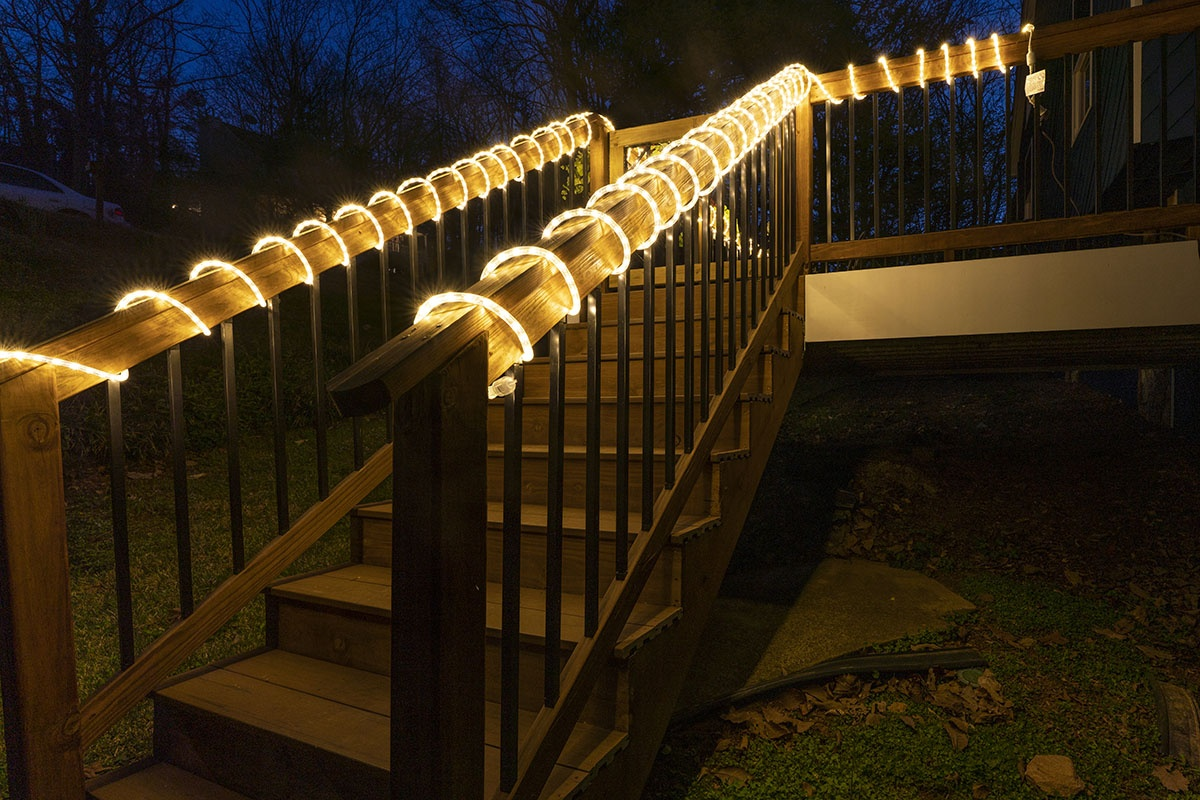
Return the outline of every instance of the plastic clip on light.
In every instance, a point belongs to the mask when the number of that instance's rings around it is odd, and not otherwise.
[[[336,210],[332,217],[335,222],[350,214],[356,213],[366,217],[370,220],[377,233],[377,243],[373,246],[377,250],[382,251],[386,243],[386,239],[381,224],[377,218],[373,213],[363,206],[358,204],[347,204]]]
[[[129,370],[124,370],[119,373],[112,373],[82,364],[77,362],[27,351],[15,350],[0,350],[0,360],[7,360],[30,361],[64,368],[86,374],[106,380],[121,382],[127,380],[129,376]]]
[[[300,261],[305,271],[304,283],[310,285],[314,283],[315,275],[307,256],[295,243],[286,238],[274,235],[270,235],[259,239],[252,248],[251,253],[258,254],[268,247],[277,246],[290,250]]]
[[[231,272],[248,286],[254,295],[257,303],[261,307],[266,307],[266,300],[253,280],[244,272],[235,266],[227,262],[215,259],[207,259],[195,265],[189,274],[189,280],[193,280],[206,273],[216,271],[226,271]]]
[[[156,290],[136,290],[128,293],[118,301],[114,309],[116,311],[124,310],[138,303],[154,299],[166,302],[184,313],[189,319],[204,336],[211,336],[211,330],[190,308],[180,301],[163,292]]]
[[[558,270],[568,288],[571,302],[564,312],[569,315],[579,314],[581,307],[581,300],[577,285],[571,272],[561,257],[551,251],[541,247],[531,246],[522,246],[508,249],[493,257],[484,267],[480,276],[481,280],[498,271],[500,267],[511,260],[522,257],[534,257],[549,263]]]
[[[603,223],[617,238],[622,248],[622,259],[620,265],[611,271],[610,275],[618,275],[626,271],[630,266],[632,255],[632,248],[627,235],[622,227],[608,214],[594,208],[585,207],[565,211],[554,218],[548,223],[543,232],[543,238],[548,239],[563,224],[574,219],[593,219]]]
[[[522,349],[522,361],[531,361],[534,356],[531,342],[525,329],[511,313],[491,299],[477,294],[458,292],[447,292],[430,297],[419,308],[414,319],[414,324],[419,323],[429,316],[435,309],[448,304],[464,304],[480,306],[504,321],[517,337]]]

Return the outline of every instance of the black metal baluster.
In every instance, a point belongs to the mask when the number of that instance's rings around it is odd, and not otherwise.
[[[1135,88],[1133,84],[1132,76],[1140,72],[1139,66],[1134,63],[1139,54],[1136,44],[1130,46],[1130,72],[1131,78],[1126,87],[1126,106],[1130,111],[1127,121],[1127,146],[1125,175],[1126,179],[1125,194],[1125,210],[1133,210],[1133,184],[1135,157],[1135,103]]]
[[[378,255],[379,277],[379,288],[381,323],[382,341],[385,343],[391,339],[390,276],[390,256],[393,240],[387,240]],[[392,413],[385,413],[385,435],[388,442],[393,441],[394,431],[394,421]]]
[[[584,636],[594,636],[598,626],[599,610],[600,471],[600,395],[602,386],[601,335],[601,299],[602,287],[598,286],[587,297],[587,387],[585,511],[585,561]]]
[[[232,319],[221,323],[223,378],[227,434],[227,463],[230,517],[231,549],[233,568],[234,572],[240,572],[245,566],[243,503],[241,479],[239,421],[236,387],[234,335]]]
[[[546,202],[546,194],[547,172],[551,170],[553,162],[547,162],[538,168],[537,220],[542,221],[546,219],[546,214],[545,210]],[[525,228],[525,235],[532,235],[532,232],[527,225]]]
[[[491,251],[493,246],[491,228],[491,195],[489,194],[480,198],[481,208],[482,246],[485,259]]]
[[[136,658],[134,634],[128,519],[128,497],[126,483],[126,463],[121,400],[121,382],[110,379],[107,386],[110,441],[110,495],[112,515],[114,559],[114,586],[116,595],[119,660],[121,669],[129,668]]]
[[[923,147],[922,158],[923,180],[923,222],[922,233],[929,233],[932,229],[930,217],[931,207],[931,141],[930,118],[930,87],[927,81],[923,87]]]
[[[502,195],[501,212],[501,241],[507,241],[511,234],[510,205],[511,201],[510,192],[510,184],[506,183],[501,188]]]
[[[752,260],[753,289],[751,300],[751,326],[757,323],[759,305],[765,306],[764,254],[768,251],[769,244],[766,239],[764,222],[766,210],[766,178],[767,174],[763,160],[769,141],[764,139],[756,147],[755,151],[753,184],[755,201],[752,211],[755,233],[751,256]]]
[[[684,347],[683,376],[684,394],[683,449],[685,453],[690,453],[694,447],[695,405],[695,331],[696,327],[695,302],[695,271],[697,266],[695,256],[696,230],[697,218],[694,205],[683,217],[683,225],[684,237],[683,241],[684,279]]]
[[[286,422],[283,411],[284,386],[283,379],[282,338],[280,314],[281,298],[277,296],[268,301],[268,337],[271,362],[272,383],[273,435],[277,522],[278,533],[283,534],[290,526],[288,490],[288,460],[286,446]]]
[[[675,249],[675,227],[664,230],[665,260],[665,275],[664,314],[665,318],[664,341],[664,485],[669,488],[675,484],[675,445],[676,395],[675,386],[676,364],[676,299],[677,283]]]
[[[350,265],[346,268],[347,306],[349,333],[350,360],[352,364],[358,362],[360,351],[360,331],[358,281],[358,257],[350,258]],[[361,417],[355,416],[351,419],[352,435],[352,455],[354,469],[362,468],[364,460]],[[322,396],[326,394],[323,383],[317,389]]]
[[[875,91],[872,95],[872,185],[873,217],[872,237],[877,238],[881,237],[880,228],[881,208],[880,197],[881,193],[880,188],[879,103],[879,93]]]
[[[629,268],[618,276],[617,300],[616,355],[616,425],[615,481],[616,485],[615,510],[615,574],[618,579],[623,579],[627,573],[630,493],[629,474],[630,448],[630,293]]]
[[[1067,55],[1061,59],[1063,93],[1062,100],[1064,110],[1062,120],[1060,153],[1062,160],[1062,217],[1068,219],[1071,215],[1071,183],[1070,154],[1073,137],[1073,128],[1082,121],[1073,119],[1074,111],[1072,97],[1072,83],[1071,56]]]
[[[643,280],[643,343],[642,351],[643,383],[641,461],[642,489],[642,529],[647,531],[651,528],[653,520],[654,482],[654,397],[654,373],[655,281],[651,249],[642,250]]]
[[[1159,136],[1158,153],[1158,174],[1159,182],[1158,201],[1157,205],[1165,206],[1167,201],[1166,192],[1166,164],[1165,153],[1168,141],[1168,102],[1169,94],[1168,71],[1168,55],[1169,35],[1163,35],[1159,40],[1160,68]]]
[[[975,180],[976,184],[975,205],[975,225],[984,225],[983,207],[984,203],[983,145],[983,128],[984,122],[983,113],[984,77],[981,73],[975,80]]]
[[[1041,166],[1042,134],[1042,127],[1040,103],[1040,95],[1036,95],[1032,98],[1033,142],[1031,149],[1032,154],[1031,197],[1032,215],[1034,220],[1040,219],[1040,201],[1042,178]]]
[[[547,543],[545,621],[544,683],[544,702],[547,707],[553,707],[559,699],[562,600],[564,477],[565,407],[565,321],[560,321],[550,330],[548,338],[549,372],[549,388],[547,446]]]
[[[752,249],[753,243],[750,238],[750,213],[753,196],[750,185],[750,167],[753,160],[752,154],[747,154],[743,159],[738,170],[739,179],[737,237],[740,267],[739,282],[739,330],[738,348],[744,347],[748,339],[749,299],[753,295],[752,272]]]
[[[419,264],[419,244],[417,232],[415,228],[408,235],[409,253],[410,283],[410,302],[412,306],[411,310],[414,314],[420,303],[418,294],[420,265]]]
[[[1012,72],[1011,68],[1005,67],[1004,72],[1004,142],[1003,146],[1004,158],[1002,169],[1004,190],[1005,223],[1015,220],[1015,199],[1007,165],[1011,162],[1011,135],[1014,123],[1013,117],[1012,98],[1013,87]]]
[[[188,617],[194,609],[190,522],[188,500],[185,427],[184,422],[181,347],[177,345],[168,350],[168,376],[172,453],[175,520],[180,607],[180,617]]]
[[[850,97],[847,102],[848,110],[848,134],[847,141],[848,163],[848,184],[847,195],[849,240],[854,242],[857,238],[856,189],[856,149],[857,141],[856,130],[855,97]]]
[[[325,376],[322,319],[321,275],[316,275],[310,287],[310,320],[314,383],[315,405],[315,432],[318,497],[324,499],[329,494],[328,436],[328,409],[325,388],[326,380]]]
[[[827,100],[825,104],[825,184],[826,242],[833,242],[832,177],[832,102]]]
[[[509,374],[516,382],[514,391],[505,398],[504,454],[503,471],[501,626],[500,734],[501,786],[507,790],[515,784],[518,771],[520,677],[519,673],[521,576],[521,530],[523,369],[520,363],[510,368]]]
[[[729,247],[728,320],[729,324],[727,346],[728,369],[732,370],[735,366],[737,349],[745,338],[743,332],[740,341],[738,335],[744,322],[746,306],[745,285],[739,269],[744,256],[744,214],[743,207],[746,197],[746,190],[743,169],[746,163],[744,159],[739,162],[731,176],[731,183],[729,197],[730,210],[729,214],[730,238]]]
[[[952,77],[948,82],[948,141],[949,163],[947,171],[947,177],[949,204],[949,229],[956,229],[958,225],[957,170],[957,121],[956,86],[957,79]]]
[[[724,384],[725,361],[724,356],[724,288],[726,264],[725,215],[727,208],[725,204],[726,186],[725,178],[720,178],[713,194],[715,205],[709,209],[710,219],[709,235],[713,243],[713,300],[715,308],[714,354],[714,384],[713,393],[718,394],[722,391]]]
[[[897,95],[898,133],[897,148],[898,157],[897,162],[897,197],[898,235],[904,235],[906,226],[905,184],[906,180],[905,168],[906,164],[906,154],[905,89],[901,88]]]
[[[438,216],[434,223],[435,234],[435,254],[436,274],[437,284],[440,289],[446,287],[445,274],[446,244],[445,223],[445,218],[444,213]]]
[[[711,241],[711,217],[708,197],[701,199],[699,206],[699,261],[701,273],[700,288],[700,315],[701,319],[700,336],[699,387],[700,421],[707,421],[709,413],[710,381],[710,360],[712,356],[711,339],[710,293],[711,265],[710,261]]]
[[[1101,168],[1103,161],[1102,136],[1102,121],[1104,117],[1102,111],[1102,102],[1105,92],[1095,91],[1093,95],[1094,144],[1093,155],[1093,213],[1101,213],[1103,204],[1102,197],[1102,173]],[[1097,71],[1095,77],[1099,79],[1099,52],[1093,48],[1091,52],[1092,62]],[[1093,85],[1099,85],[1098,79]]]

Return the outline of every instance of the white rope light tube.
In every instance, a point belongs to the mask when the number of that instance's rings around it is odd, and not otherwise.
[[[674,149],[684,146],[693,146],[704,152],[711,160],[713,171],[713,181],[706,187],[701,187],[698,179],[696,185],[698,198],[706,196],[715,190],[720,181],[722,173],[721,164],[714,150],[708,145],[700,140],[689,138],[683,138],[673,142],[662,151],[661,155],[670,155]]]
[[[727,110],[717,117],[712,121],[718,124],[723,123],[732,123],[738,130],[741,136],[741,146],[736,148],[733,152],[731,162],[726,171],[730,171],[734,167],[734,163],[742,158],[749,150],[751,146],[749,132],[741,120],[733,116]]]
[[[481,158],[489,158],[498,164],[503,174],[503,182],[506,183],[511,179],[507,165],[495,152],[488,150],[477,152],[472,158],[480,167],[484,175],[487,182],[487,187],[484,194],[490,194],[493,185],[490,175],[483,166]]]
[[[977,81],[979,78],[979,72],[976,49],[976,42],[973,37],[969,37],[966,42],[969,48],[970,56],[970,68],[973,76]]]
[[[538,164],[535,169],[540,170],[542,166],[547,160],[545,152],[540,144],[533,136],[526,134],[521,134],[511,139],[511,146],[515,149],[516,145],[525,142],[531,142],[538,152]]]
[[[548,123],[551,129],[556,131],[560,129],[565,133],[568,138],[570,146],[567,150],[565,154],[573,154],[579,147],[574,133],[564,119]]]
[[[118,301],[114,309],[116,311],[124,310],[138,303],[153,299],[165,301],[185,314],[203,336],[211,336],[211,330],[190,308],[180,301],[163,292],[155,290],[136,290],[128,293]]]
[[[534,129],[531,134],[531,138],[536,137],[542,134],[548,134],[552,136],[557,146],[557,154],[551,159],[546,159],[547,162],[552,161],[556,161],[562,158],[566,151],[563,141],[559,133],[549,125],[545,125]]]
[[[323,221],[314,218],[305,220],[297,224],[293,232],[292,236],[297,237],[311,230],[318,229],[323,230],[336,240],[342,254],[342,258],[341,265],[348,268],[351,266],[351,258],[347,247],[341,236],[328,224]]]
[[[436,222],[441,218],[443,210],[441,200],[439,195],[432,183],[427,178],[414,177],[406,180],[400,184],[395,193],[398,195],[402,194],[411,187],[419,185],[425,187],[433,199],[435,204],[435,212],[430,221]]]
[[[887,58],[881,54],[878,59],[878,63],[880,63],[884,71],[885,77],[891,89],[894,93],[900,93],[901,89],[894,79]]]
[[[691,199],[684,204],[684,210],[690,210],[700,198],[701,185],[698,174],[693,166],[684,159],[664,149],[665,150],[643,162],[643,166],[652,167],[656,162],[665,161],[681,166],[688,174],[692,182],[693,191]]]
[[[925,58],[925,50],[920,47],[917,51],[919,62],[919,76],[918,74],[920,88],[925,89],[926,87]]]
[[[953,83],[953,75],[951,67],[950,52],[950,48],[948,42],[943,42],[940,48],[943,55],[945,79],[945,81],[948,85]]]
[[[995,64],[998,71],[1005,72],[1007,68],[1003,61],[1001,53],[1001,43],[998,33],[993,32],[990,37],[992,43],[995,60]]]
[[[128,379],[130,371],[124,370],[119,373],[112,373],[82,364],[77,362],[27,351],[15,350],[0,350],[0,360],[8,360],[31,361],[68,369],[86,374],[106,380],[122,382]]]
[[[284,237],[271,235],[259,239],[252,248],[251,253],[256,254],[271,246],[279,246],[289,250],[299,259],[305,271],[304,283],[310,285],[314,283],[315,275],[310,263],[302,250],[292,241]]]
[[[847,69],[851,90],[851,95],[855,101],[865,99],[866,95],[859,92],[855,75],[853,64],[848,64]]]
[[[655,168],[646,166],[643,162],[628,172],[619,179],[618,183],[624,185],[630,185],[629,180],[637,175],[645,174],[660,179],[667,187],[675,203],[674,213],[669,220],[663,221],[663,229],[671,228],[678,220],[684,211],[684,205],[681,191],[673,179],[665,173]]]
[[[352,213],[356,213],[366,217],[371,221],[376,231],[378,239],[374,249],[382,251],[386,243],[386,239],[382,227],[377,218],[373,213],[363,206],[358,204],[347,204],[336,210],[332,217],[335,222]]]
[[[718,176],[714,182],[714,189],[717,181],[731,170],[734,162],[738,156],[738,150],[730,136],[721,129],[708,124],[705,124],[693,129],[686,134],[684,138],[695,142],[695,136],[701,133],[708,133],[713,134],[723,139],[728,148],[730,157],[730,163],[726,165],[722,166],[718,169]],[[712,189],[705,192],[707,195]]]
[[[484,189],[480,197],[485,197],[490,194],[492,186],[492,180],[487,170],[475,155],[470,158],[461,159],[452,165],[452,169],[460,172],[463,167],[468,165],[475,166],[483,176],[484,182]]]
[[[608,214],[595,208],[586,207],[582,208],[571,209],[560,214],[551,220],[544,229],[543,238],[548,238],[563,224],[574,219],[594,219],[607,226],[612,233],[617,237],[622,249],[622,263],[609,274],[618,275],[626,271],[630,266],[632,255],[632,248],[628,237],[623,228]]]
[[[589,200],[586,207],[593,208],[598,201],[607,195],[623,191],[631,192],[638,195],[649,205],[654,221],[654,230],[645,242],[638,245],[635,249],[642,250],[651,246],[657,238],[658,234],[664,227],[662,217],[657,203],[649,192],[641,186],[634,184],[617,182],[619,183],[608,184],[595,192]]]
[[[532,344],[526,331],[519,321],[507,310],[491,299],[477,294],[458,292],[446,292],[434,296],[426,300],[419,308],[414,319],[414,324],[421,322],[436,309],[447,304],[467,304],[481,307],[498,317],[509,327],[516,336],[522,348],[522,361],[527,362],[534,358]]]
[[[581,312],[581,300],[577,285],[572,274],[562,258],[553,252],[544,248],[535,246],[521,246],[508,249],[495,256],[486,264],[481,273],[480,280],[489,276],[510,260],[521,257],[535,257],[547,262],[556,268],[564,280],[569,291],[571,302],[565,313],[569,315],[575,315]]]
[[[498,150],[510,153],[517,165],[520,174],[515,178],[516,182],[523,184],[526,172],[523,162],[516,150],[510,144],[501,143],[492,147],[489,151],[494,153]],[[506,169],[506,176],[509,174]]]
[[[585,148],[590,145],[593,139],[592,132],[591,122],[587,114],[581,112],[570,115],[563,120],[568,125],[576,121],[584,122],[586,133],[584,141],[578,145]]]
[[[230,271],[250,288],[256,299],[257,304],[261,307],[266,307],[266,300],[253,280],[244,272],[235,266],[227,262],[215,259],[210,259],[199,262],[195,265],[189,274],[189,280],[193,280],[201,275],[216,271]]]
[[[461,200],[455,207],[460,210],[465,209],[469,201],[469,188],[465,178],[455,166],[449,167],[442,167],[435,170],[427,176],[427,180],[432,186],[435,179],[443,175],[450,174],[454,176],[460,186],[461,192]]]
[[[405,217],[407,227],[403,233],[413,234],[414,228],[412,216],[405,203],[396,193],[389,190],[379,190],[370,198],[367,205],[371,207],[386,199],[390,200],[399,207]]]

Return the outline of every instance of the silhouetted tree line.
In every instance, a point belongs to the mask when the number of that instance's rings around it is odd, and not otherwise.
[[[78,188],[123,202],[132,221],[155,226],[199,207],[205,216],[258,220],[336,201],[466,154],[566,113],[587,109],[607,113],[620,127],[709,112],[794,60],[820,70],[873,60],[877,52],[901,52],[974,33],[986,35],[995,16],[1011,9],[981,0],[854,0],[430,0],[424,3],[389,0],[228,0],[223,6],[196,0],[0,0],[0,158],[41,169]]]

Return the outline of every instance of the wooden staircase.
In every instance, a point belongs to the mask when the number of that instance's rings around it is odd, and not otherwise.
[[[151,761],[95,781],[88,791],[94,800],[280,800],[388,797],[390,748],[391,502],[361,505],[352,515],[352,563],[277,582],[267,593],[267,643],[263,649],[177,677],[154,694],[154,753]],[[723,405],[716,396],[710,407],[729,411],[711,422],[721,427],[702,479],[697,482],[618,642],[543,790],[541,797],[638,797],[653,760],[800,369],[802,284],[794,264],[743,357],[751,360],[743,383],[724,387],[735,399]],[[543,358],[526,365],[522,452],[520,726],[523,734],[543,702],[548,363]],[[583,636],[585,376],[585,324],[568,328],[562,637],[563,661]],[[486,792],[493,797],[499,783],[500,569],[503,485],[503,400],[489,406]],[[616,393],[614,386],[615,294],[604,295],[602,426],[601,590],[614,579]],[[629,531],[641,530],[641,290],[639,278],[631,294],[630,340],[635,359],[631,367]],[[656,495],[663,481],[662,335],[658,335],[654,447]],[[676,386],[676,454],[683,450],[683,389]],[[661,309],[664,292],[675,291],[681,309],[683,288],[658,286],[656,308]],[[676,358],[686,357],[680,332]]]

